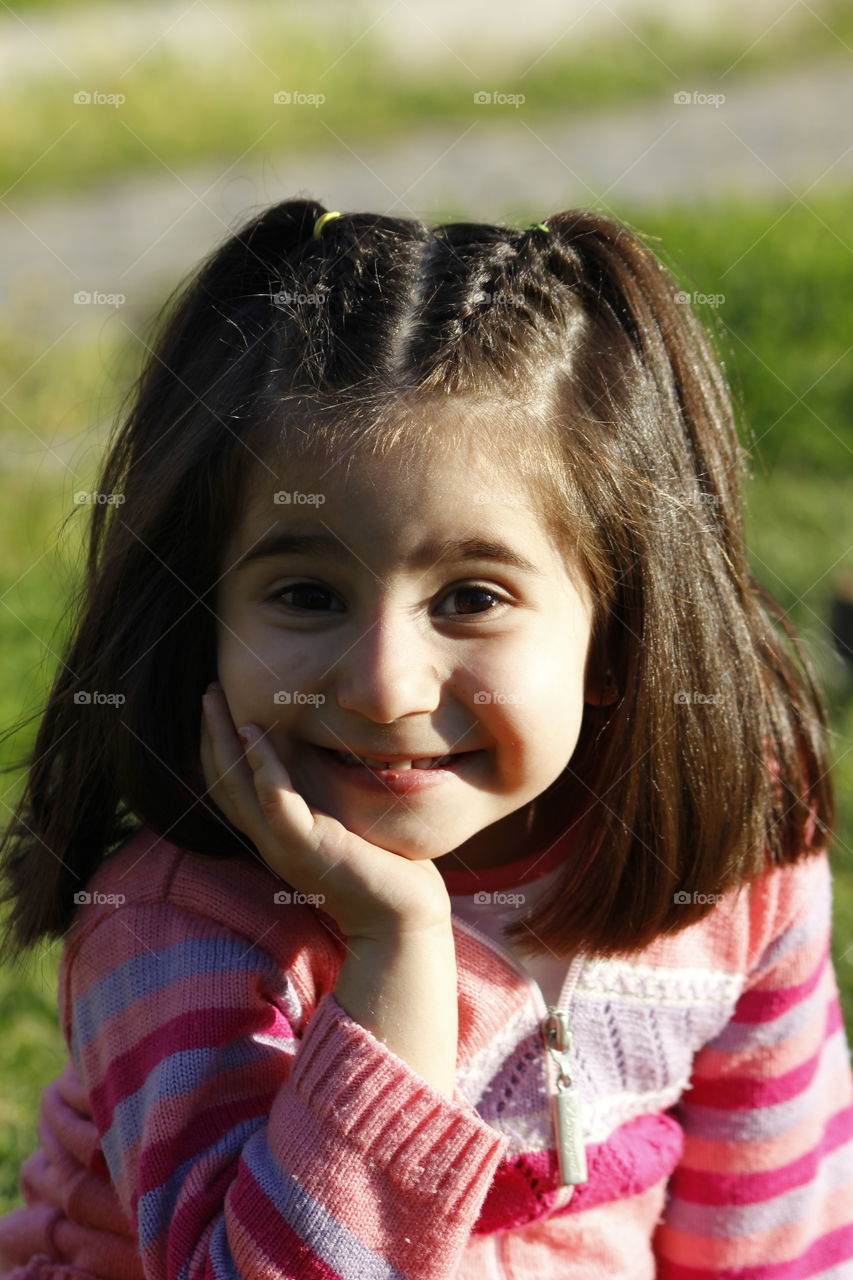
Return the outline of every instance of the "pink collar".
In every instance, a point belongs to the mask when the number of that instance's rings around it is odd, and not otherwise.
[[[440,858],[436,863],[450,895],[472,894],[482,891],[499,891],[537,880],[559,867],[565,860],[577,841],[580,828],[578,823],[571,831],[566,833],[555,842],[509,863],[498,866],[471,870],[442,869]]]

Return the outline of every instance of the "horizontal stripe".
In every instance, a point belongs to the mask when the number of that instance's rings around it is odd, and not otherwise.
[[[281,1223],[301,1245],[300,1252],[307,1248],[329,1267],[347,1265],[338,1274],[345,1280],[404,1280],[403,1276],[380,1255],[366,1246],[364,1241],[348,1230],[299,1184],[273,1155],[264,1134],[259,1133],[246,1147],[243,1158],[251,1174],[256,1189],[254,1195],[247,1184],[245,1198],[247,1209],[258,1195],[266,1197],[277,1216],[252,1214],[256,1221],[252,1231],[252,1240],[273,1258],[280,1256],[281,1244],[278,1235]],[[270,1224],[267,1232],[261,1229],[262,1221]]]
[[[788,1261],[766,1263],[756,1266],[742,1267],[736,1264],[726,1270],[733,1280],[771,1280],[814,1280],[823,1275],[826,1268],[853,1259],[853,1224],[827,1234],[816,1240],[800,1258]],[[681,1265],[667,1258],[659,1270],[660,1280],[723,1280],[723,1274],[718,1267],[698,1267]],[[700,1242],[697,1242],[697,1251],[701,1252]]]
[[[282,1274],[278,1260],[285,1249],[288,1256],[299,1259],[300,1280],[347,1280],[347,1272],[325,1263],[318,1255],[306,1255],[303,1244],[298,1235],[282,1223],[275,1253],[271,1255],[265,1254],[258,1243],[244,1230],[237,1229],[238,1240],[234,1243],[238,1250],[246,1255],[246,1261],[242,1267],[238,1267],[230,1247],[224,1219],[219,1219],[210,1239],[211,1280],[242,1280],[256,1268],[261,1269],[261,1274],[270,1277]],[[398,1274],[388,1268],[371,1273],[392,1279]],[[188,1280],[189,1261],[180,1280]]]
[[[800,1123],[801,1117],[811,1112],[822,1114],[834,1104],[828,1089],[831,1082],[841,1079],[850,1087],[850,1054],[844,1028],[840,1027],[823,1043],[819,1067],[809,1087],[797,1096],[784,1102],[751,1110],[724,1111],[717,1107],[695,1104],[687,1092],[678,1106],[677,1113],[688,1135],[718,1140],[723,1143],[753,1141],[782,1135]]]
[[[137,1090],[123,1098],[114,1109],[112,1123],[103,1135],[102,1146],[110,1169],[116,1169],[124,1162],[125,1152],[132,1145],[142,1140],[145,1131],[155,1132],[181,1112],[188,1112],[202,1103],[198,1093],[205,1085],[209,1088],[233,1069],[232,1057],[242,1058],[246,1047],[238,1044],[234,1055],[217,1048],[190,1050],[171,1054],[151,1067],[143,1083]],[[246,1088],[257,1100],[257,1104],[268,1108],[272,1091],[257,1095],[257,1073],[246,1077]],[[187,1098],[185,1106],[177,1108],[176,1099]],[[237,1103],[231,1103],[232,1111]],[[252,1091],[250,1082],[256,1087]]]
[[[776,1047],[797,1036],[813,1018],[815,1000],[813,996],[791,1007],[773,1019],[764,1022],[730,1021],[714,1039],[711,1046],[714,1050],[732,1055],[766,1047]],[[822,975],[826,990],[834,988],[834,977],[831,967],[827,966]],[[814,991],[822,989],[818,983]]]
[[[706,1079],[739,1077],[770,1078],[780,1078],[813,1056],[834,1032],[830,1028],[843,1025],[837,994],[830,979],[830,969],[824,969],[824,980],[810,1000],[796,1007],[806,1016],[798,1034],[774,1045],[772,1055],[749,1046],[737,1054],[726,1053],[718,1049],[715,1042],[710,1043],[703,1049],[696,1074]],[[772,1077],[768,1066],[772,1056]]]
[[[95,1036],[103,1032],[106,1024],[113,1015],[130,1008],[143,996],[159,993],[184,980],[194,983],[197,991],[204,988],[206,978],[242,971],[254,975],[270,966],[270,958],[239,939],[220,936],[207,939],[186,939],[154,952],[147,948],[111,969],[74,1000],[73,1016],[75,1052],[79,1055]]]
[[[671,1182],[669,1189],[669,1201],[667,1211],[667,1225],[680,1232],[724,1238],[737,1238],[768,1231],[782,1223],[798,1223],[821,1206],[823,1195],[837,1187],[850,1186],[850,1195],[853,1200],[853,1141],[849,1139],[833,1149],[822,1152],[816,1178],[770,1198],[748,1203],[727,1203],[720,1205],[685,1200],[675,1192]]]
[[[178,1096],[195,1088],[212,1073],[217,1074],[239,1061],[245,1049],[228,1050],[227,1046],[249,1036],[254,1029],[248,1024],[248,1010],[236,1008],[205,1008],[201,1000],[191,1016],[185,1013],[154,1029],[131,1048],[113,1057],[104,1079],[90,1087],[90,1098],[94,1114],[106,1128],[112,1126],[114,1108],[143,1091],[152,1073],[160,1072],[163,1083],[154,1097]],[[268,1034],[281,1025],[280,1015],[269,1005],[262,1005],[255,1015],[259,1024],[256,1029]],[[177,1060],[172,1068],[164,1067],[171,1057]],[[269,1054],[256,1045],[259,1057]]]
[[[848,1106],[828,1118],[821,1140],[811,1151],[797,1159],[775,1169],[752,1172],[731,1172],[715,1173],[693,1170],[682,1163],[673,1175],[671,1192],[681,1199],[706,1204],[743,1204],[770,1199],[790,1189],[804,1184],[817,1175],[821,1158],[853,1139],[853,1106]]]
[[[820,886],[810,888],[807,903],[799,908],[799,919],[795,919],[771,941],[753,966],[753,973],[759,973],[777,968],[786,957],[803,946],[805,942],[821,934],[826,935],[831,931],[831,883],[825,862],[820,874]],[[802,872],[807,869],[802,865],[797,869]]]
[[[144,1251],[153,1243],[164,1237],[176,1214],[176,1209],[186,1180],[192,1173],[195,1178],[207,1167],[212,1171],[240,1156],[241,1151],[260,1127],[264,1127],[264,1117],[255,1117],[220,1134],[216,1141],[176,1165],[172,1161],[168,1166],[171,1171],[168,1177],[149,1189],[141,1190],[137,1204],[139,1246]],[[157,1159],[157,1152],[147,1150],[140,1167],[140,1186],[144,1185],[143,1180],[146,1170],[150,1173]],[[167,1156],[171,1154],[171,1145],[164,1152]]]
[[[756,1136],[749,1140],[735,1142],[714,1138],[686,1137],[687,1164],[695,1171],[714,1173],[726,1168],[734,1172],[777,1168],[799,1158],[812,1149],[822,1135],[827,1116],[841,1110],[853,1100],[849,1068],[829,1080],[829,1086],[833,1091],[821,1094],[816,1109],[803,1105],[792,1113],[792,1122],[786,1131],[774,1137],[765,1137],[760,1131],[761,1113],[757,1113]]]
[[[775,1077],[766,1078],[731,1076],[708,1077],[698,1074],[693,1076],[688,1096],[689,1101],[723,1109],[756,1108],[789,1100],[807,1089],[816,1072],[821,1053],[820,1049],[798,1066]],[[840,1005],[835,1001],[827,1011],[827,1038],[842,1025]]]
[[[700,1257],[704,1265],[717,1271],[727,1268],[733,1256],[737,1257],[739,1267],[747,1269],[765,1263],[770,1259],[792,1259],[800,1257],[818,1240],[849,1225],[850,1183],[833,1191],[822,1189],[819,1196],[815,1196],[805,1217],[797,1221],[787,1222],[780,1218],[771,1224],[768,1230],[730,1239],[670,1232],[667,1237],[667,1251],[672,1261],[690,1266]]]
[[[812,992],[821,980],[825,967],[830,961],[830,950],[825,945],[821,952],[819,962],[809,976],[799,984],[778,988],[754,989],[745,991],[738,1001],[734,1015],[734,1021],[753,1023],[766,1022],[781,1016],[793,1006],[808,999]]]

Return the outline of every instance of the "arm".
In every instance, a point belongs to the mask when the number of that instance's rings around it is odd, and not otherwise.
[[[695,1056],[691,1085],[674,1111],[686,1131],[683,1158],[671,1178],[666,1209],[654,1238],[659,1280],[704,1280],[739,1275],[755,1280],[801,1280],[811,1277],[845,1274],[853,1255],[853,1077],[829,949],[831,904],[829,868],[825,853],[779,872],[778,926],[773,928],[726,1029]]]
[[[88,1094],[111,1180],[136,1233],[146,1280],[192,1280],[211,1275],[255,1280],[274,1272],[285,1280],[307,1280],[327,1271],[344,1276],[398,1272],[418,1280],[452,1277],[506,1144],[471,1108],[444,1095],[347,1012],[331,991],[305,1021],[292,1012],[302,1006],[289,976],[260,948],[212,921],[167,903],[123,906],[98,922],[69,957],[66,978],[72,1057]],[[414,963],[414,951],[401,950],[402,966]],[[446,1047],[436,1076],[446,1081]]]
[[[429,930],[394,933],[382,938],[348,938],[348,951],[335,986],[335,997],[351,1017],[365,1027],[449,1099],[454,1096],[458,1027],[456,964],[452,929],[449,921],[445,926]]]

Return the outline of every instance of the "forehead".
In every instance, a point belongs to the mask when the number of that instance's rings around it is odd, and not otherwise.
[[[537,524],[535,451],[525,454],[520,442],[526,439],[517,417],[506,409],[445,401],[437,403],[396,405],[364,428],[345,423],[304,420],[296,428],[293,420],[263,452],[246,485],[241,506],[240,531],[246,536],[272,515],[291,523],[295,515],[315,520],[336,511],[357,509],[388,525],[406,514],[458,520],[463,516],[478,524],[502,522]]]
[[[477,456],[476,450],[449,452],[437,450],[416,458],[398,448],[384,456],[352,455],[342,467],[321,458],[282,464],[254,482],[237,535],[241,545],[254,540],[272,527],[346,531],[349,540],[376,538],[401,551],[426,539],[466,535],[522,541],[544,553],[547,537],[527,489],[514,475],[501,472]]]

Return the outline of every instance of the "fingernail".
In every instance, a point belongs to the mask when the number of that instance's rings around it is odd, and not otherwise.
[[[248,747],[252,745],[254,740],[254,735],[252,729],[247,726],[243,726],[238,729],[238,736],[243,745]]]

